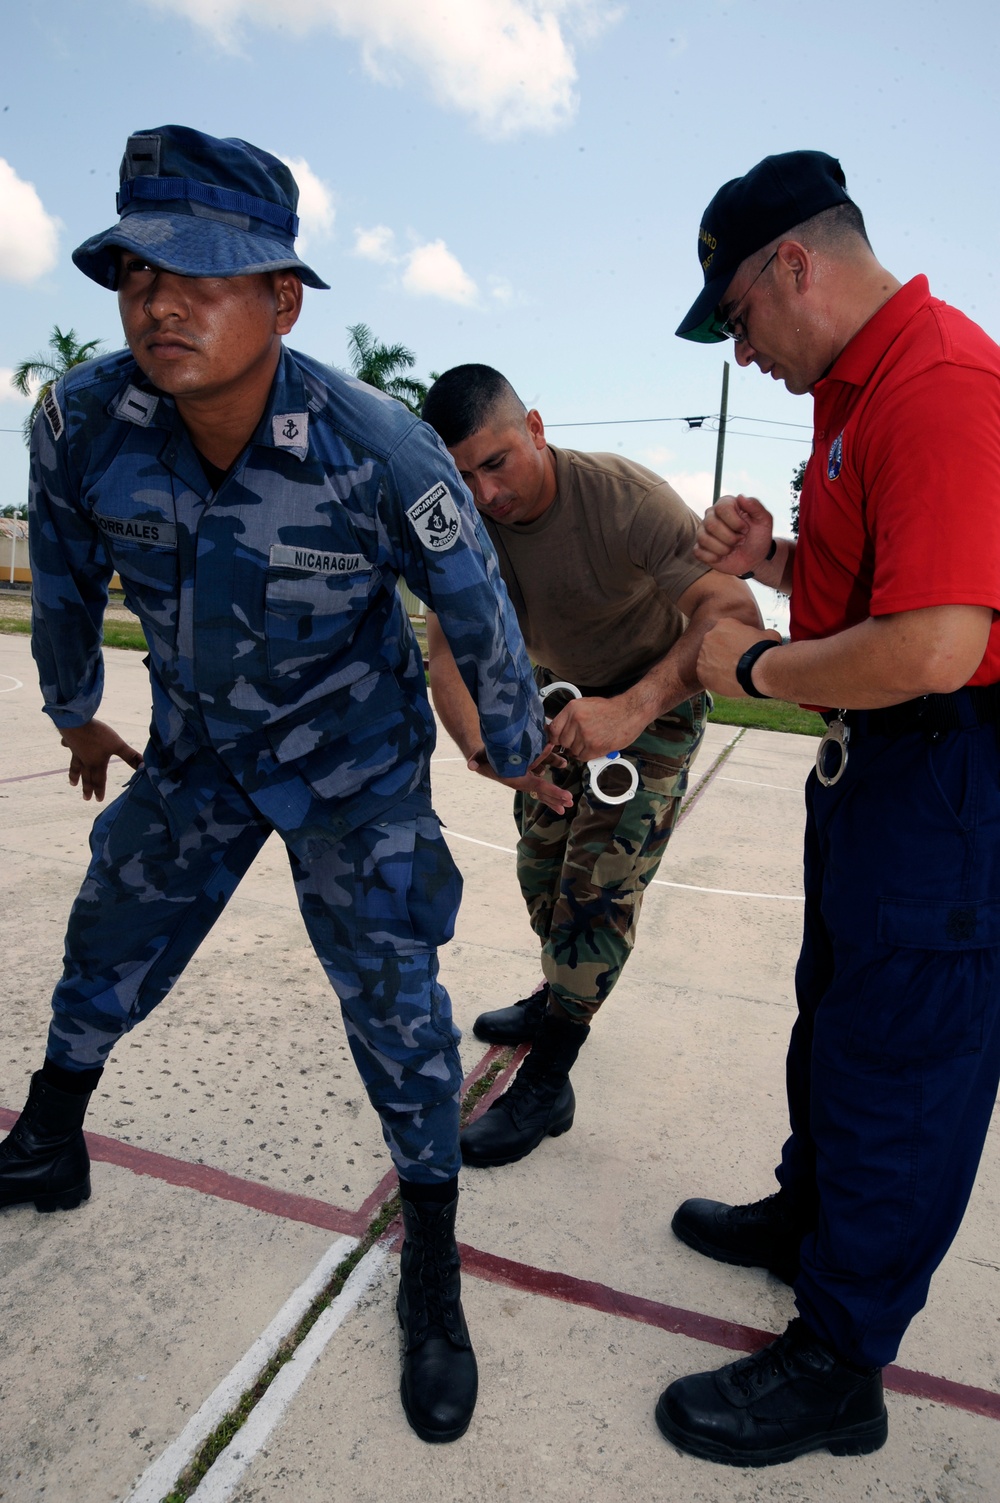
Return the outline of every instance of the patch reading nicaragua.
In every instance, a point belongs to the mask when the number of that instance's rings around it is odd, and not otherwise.
[[[827,472],[829,480],[836,480],[841,472],[843,456],[843,434],[841,433],[832,441],[828,456]]]
[[[445,483],[439,482],[416,501],[406,513],[425,548],[435,552],[446,551],[456,542],[460,529],[460,520],[456,505]]]
[[[276,414],[271,421],[274,446],[294,448],[306,448],[308,444],[308,412]]]
[[[176,525],[160,520],[149,520],[106,516],[94,511],[93,516],[98,527],[109,539],[167,549],[176,549]]]
[[[50,427],[54,440],[58,441],[64,431],[65,426],[62,413],[52,388],[50,387],[42,400],[42,408]]]
[[[115,410],[116,416],[144,427],[148,426],[155,412],[159,398],[130,385],[119,401]]]
[[[269,560],[272,567],[283,567],[313,573],[324,573],[341,575],[355,573],[368,568],[368,562],[362,554],[335,553],[275,544],[270,547]]]

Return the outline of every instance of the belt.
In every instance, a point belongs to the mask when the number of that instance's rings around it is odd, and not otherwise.
[[[821,716],[828,725],[839,718],[854,734],[886,736],[890,737],[915,732],[945,732],[1000,724],[1000,682],[991,685],[967,687],[948,695],[931,694],[892,706],[869,710],[849,710],[841,716],[836,710],[824,711]]]
[[[623,693],[638,684],[646,673],[642,673],[602,686],[588,686],[572,681],[579,690],[582,697],[614,697]],[[554,674],[552,670],[546,669],[544,671],[549,677],[550,682],[558,680],[558,675]]]

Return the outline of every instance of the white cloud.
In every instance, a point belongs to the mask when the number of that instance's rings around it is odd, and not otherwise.
[[[442,240],[437,240],[418,246],[405,257],[406,269],[401,280],[405,289],[417,295],[427,295],[462,304],[474,304],[478,298],[477,286]]]
[[[354,254],[365,259],[384,264],[399,260],[394,251],[394,232],[386,225],[377,225],[368,230],[357,228],[355,234]]]
[[[55,267],[57,260],[58,233],[62,226],[59,220],[47,213],[33,184],[22,180],[6,160],[0,157],[0,278],[24,284],[37,280]]]
[[[237,50],[243,25],[269,26],[303,34],[323,27],[360,44],[364,69],[381,83],[395,85],[415,76],[439,103],[469,116],[490,135],[511,136],[526,130],[550,130],[567,122],[575,114],[577,73],[571,35],[590,41],[620,17],[621,7],[613,0],[421,0],[298,0],[294,7],[275,6],[272,0],[162,0],[146,2],[180,14],[209,31],[222,46]]]
[[[8,367],[0,367],[0,402],[23,403],[27,400],[12,387],[13,369]]]
[[[328,237],[332,233],[335,216],[335,203],[332,191],[317,175],[304,158],[282,157],[282,161],[291,169],[299,189],[298,213],[300,221],[300,230],[296,247],[301,255],[312,239]]]
[[[688,506],[699,515],[703,515],[712,502],[712,497],[714,486],[714,470],[682,473],[665,471],[661,469],[660,472]]]
[[[419,296],[431,296],[468,306],[476,304],[480,298],[477,285],[442,239],[417,243],[410,251],[398,252],[395,246],[395,233],[389,226],[377,225],[369,229],[356,228],[354,254],[376,263],[401,267],[401,285],[406,291]]]

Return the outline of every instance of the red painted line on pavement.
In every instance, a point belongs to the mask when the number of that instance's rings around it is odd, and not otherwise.
[[[465,1273],[504,1286],[652,1326],[677,1335],[735,1351],[753,1352],[774,1339],[776,1334],[695,1311],[669,1305],[560,1272],[547,1271],[463,1244],[459,1245]],[[191,1163],[96,1134],[85,1134],[91,1158],[275,1216],[354,1236],[364,1235],[373,1214],[395,1189],[396,1173],[390,1170],[356,1211],[234,1176],[206,1165]],[[884,1384],[889,1390],[1000,1421],[1000,1394],[931,1374],[892,1365],[883,1370]],[[524,1051],[523,1047],[478,1107],[485,1110],[490,1098],[501,1091]],[[11,1129],[20,1113],[0,1107],[0,1128]],[[396,1223],[385,1232],[389,1243],[398,1244],[400,1226]]]
[[[0,778],[0,784],[5,784],[58,775],[63,775],[68,777],[68,765],[61,768],[37,773],[4,778]]]
[[[731,1350],[752,1352],[773,1341],[778,1333],[768,1332],[616,1290],[606,1285],[520,1263],[462,1244],[460,1248],[463,1271],[488,1281],[645,1324],[670,1332]],[[890,1365],[882,1373],[886,1389],[1000,1421],[1000,1393],[971,1386],[934,1375]]]

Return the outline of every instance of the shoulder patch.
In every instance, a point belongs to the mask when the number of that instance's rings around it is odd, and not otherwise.
[[[456,504],[446,484],[441,481],[425,493],[405,512],[425,549],[435,552],[447,551],[456,541],[460,531],[460,519]]]
[[[62,413],[53,389],[51,386],[43,397],[42,409],[49,424],[54,440],[58,441],[65,430],[65,425]]]
[[[144,427],[148,426],[155,412],[159,400],[157,396],[143,391],[130,384],[116,405],[115,416]]]

